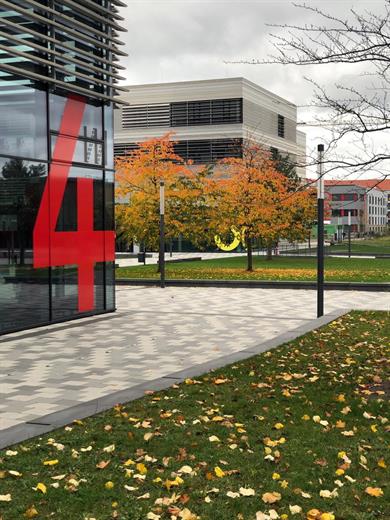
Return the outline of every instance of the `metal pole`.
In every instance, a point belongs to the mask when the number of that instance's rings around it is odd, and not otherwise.
[[[323,167],[324,144],[318,144],[318,181],[317,186],[318,190],[317,197],[317,217],[318,223],[317,242],[317,317],[323,316],[324,312],[324,190]]]
[[[159,253],[159,257],[160,279],[160,284],[161,288],[165,288],[165,224],[164,220],[165,208],[165,186],[164,181],[160,181],[160,230]]]
[[[351,258],[351,211],[349,211],[348,214],[348,257]]]

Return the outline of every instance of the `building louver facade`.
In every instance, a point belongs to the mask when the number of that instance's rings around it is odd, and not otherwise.
[[[0,333],[6,332],[113,310],[115,306],[114,285],[114,214],[113,109],[116,102],[120,67],[117,62],[124,54],[118,34],[122,29],[118,8],[125,5],[118,0],[0,0]]]

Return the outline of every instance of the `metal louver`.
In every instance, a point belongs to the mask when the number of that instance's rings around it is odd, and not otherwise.
[[[118,91],[127,91],[127,89],[117,86],[117,81],[123,79],[117,71],[124,68],[116,64],[118,57],[127,54],[118,48],[124,44],[117,38],[117,32],[126,30],[118,24],[124,19],[118,14],[117,7],[126,5],[118,0],[61,0],[0,0],[0,70],[9,76],[21,76],[41,82],[52,84],[88,97],[123,104],[127,104],[116,97]]]

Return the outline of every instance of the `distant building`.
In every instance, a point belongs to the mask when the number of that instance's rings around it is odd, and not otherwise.
[[[348,214],[351,214],[351,231],[357,233],[376,233],[383,234],[388,230],[389,222],[389,202],[390,190],[384,190],[387,186],[378,180],[349,180],[345,181],[331,180],[325,180],[325,189],[329,199],[331,224],[336,225],[344,229],[348,224]]]
[[[129,86],[129,92],[121,95],[121,100],[127,102],[131,106],[118,107],[115,111],[114,143],[115,155],[120,156],[135,148],[138,143],[153,137],[160,136],[170,131],[174,133],[176,151],[184,160],[191,160],[196,164],[212,164],[221,159],[240,155],[242,151],[242,143],[246,138],[261,143],[269,149],[277,149],[281,154],[289,156],[292,162],[304,165],[306,153],[306,134],[297,130],[297,106],[288,101],[243,78],[222,79],[193,81]],[[302,178],[306,177],[305,166],[297,167],[297,174]]]

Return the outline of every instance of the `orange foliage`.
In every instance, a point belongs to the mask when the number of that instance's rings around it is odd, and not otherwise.
[[[117,159],[116,164],[117,201],[116,212],[118,232],[128,240],[146,244],[147,249],[158,250],[159,224],[159,199],[160,181],[165,180],[165,196],[166,206],[165,210],[166,238],[177,238],[179,234],[196,242],[201,240],[204,233],[204,226],[208,219],[206,214],[208,206],[206,202],[209,181],[208,169],[192,168],[190,164],[185,164],[181,157],[174,153],[174,144],[169,133],[162,137],[153,139],[140,143],[138,148],[127,155]]]
[[[259,144],[249,143],[244,146],[242,157],[225,159],[219,164],[225,171],[219,173],[220,179],[219,187],[223,192],[219,205],[218,220],[218,229],[221,234],[226,234],[232,225],[245,230],[245,235],[248,253],[248,270],[251,270],[251,250],[254,239],[260,238],[263,244],[270,247],[276,244],[281,238],[292,239],[306,238],[308,231],[308,226],[315,217],[315,199],[314,192],[303,191],[291,192],[288,178],[277,171],[268,151],[264,150]]]

